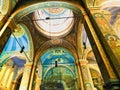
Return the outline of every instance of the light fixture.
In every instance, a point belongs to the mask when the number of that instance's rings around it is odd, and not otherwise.
[[[13,32],[12,34],[13,36],[17,42],[20,47],[21,48],[20,53],[24,53],[24,54],[28,60],[30,63],[31,61],[31,60],[27,55],[24,50],[26,48],[23,46],[21,46],[16,37]]]
[[[20,52],[21,53],[24,51],[25,47],[23,46],[22,45]]]
[[[86,49],[86,42],[83,42],[84,49]]]
[[[55,67],[57,67],[58,66],[58,62],[56,60],[55,62]]]

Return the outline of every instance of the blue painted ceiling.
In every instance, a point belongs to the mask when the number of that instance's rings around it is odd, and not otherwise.
[[[58,47],[54,48],[51,48],[46,51],[40,58],[41,61],[43,65],[45,65],[54,64],[56,60],[58,63],[59,64],[74,64],[75,59],[74,58],[72,54],[66,49]]]

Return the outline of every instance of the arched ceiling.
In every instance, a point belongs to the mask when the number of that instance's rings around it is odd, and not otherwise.
[[[40,35],[46,36],[50,38],[51,37],[55,37],[51,39],[54,39],[56,37],[60,37],[60,38],[68,34],[72,28],[74,23],[74,16],[73,12],[69,9],[60,7],[58,7],[42,8],[45,7],[45,6],[41,4],[42,9],[34,10],[36,11],[32,12],[31,18],[35,21],[34,22],[36,29],[37,30],[43,34]],[[49,51],[43,55],[40,59],[41,59],[43,64],[49,64],[52,59],[55,61],[56,60],[60,61],[59,63],[74,63],[74,57],[69,53],[65,53],[60,55],[58,54],[53,54],[52,51]],[[113,24],[116,19],[117,16],[120,11],[119,0],[110,0],[108,1],[104,0],[104,3],[101,4],[101,10],[106,10],[111,12],[112,14],[110,21],[111,24]],[[4,49],[4,51],[20,51],[21,49],[21,48],[18,44],[13,35],[12,34],[8,41]],[[25,47],[26,52],[29,48],[30,50],[29,45],[28,41],[29,41],[25,32],[20,30],[19,31],[18,33],[14,33],[17,39],[20,43],[21,46],[25,46]],[[83,30],[83,34],[82,38],[84,43],[85,41],[87,45],[90,46],[90,45],[89,41],[85,32]],[[28,2],[30,0],[24,0],[24,2]],[[22,0],[18,1],[23,3],[23,1]],[[55,4],[61,2],[54,2]],[[91,0],[94,1],[96,1],[95,0]],[[68,59],[69,61],[69,62],[67,61]],[[64,59],[64,62],[61,61],[63,61]],[[97,0],[98,1],[100,0]],[[47,3],[46,4],[47,6]]]
[[[60,76],[65,78],[62,79],[66,80],[64,79],[69,79],[64,77],[71,77],[72,79],[76,77],[73,75],[77,75],[77,71],[76,73],[77,70],[75,64],[75,59],[72,53],[68,50],[62,47],[54,47],[52,48],[47,49],[49,50],[44,51],[44,53],[40,56],[40,60],[39,61],[41,62],[42,70],[42,75],[43,79],[48,79],[48,82],[50,78],[50,80],[54,77],[55,78],[57,78],[54,80],[60,80],[59,76],[60,78]],[[52,77],[50,76],[54,76]],[[38,68],[39,70],[39,67]],[[40,70],[39,71],[40,73]]]
[[[23,26],[18,24],[16,30],[15,31],[10,37],[8,41],[5,46],[4,51],[3,49],[4,52],[15,51],[19,51],[22,49],[20,48],[24,46],[25,47],[25,51],[28,50],[29,50],[29,41],[26,33],[24,29],[25,29]],[[8,48],[8,46],[9,46],[9,47]]]
[[[67,68],[63,66],[58,66],[60,67],[51,68],[53,69],[49,70],[44,78],[45,79],[52,79],[50,78],[52,74],[54,77],[57,76],[58,76],[56,79],[58,78],[58,81],[60,79],[59,76],[62,76],[60,77],[65,76],[71,76],[71,78],[74,78],[74,75],[72,71]],[[62,78],[61,77],[61,79],[62,79]]]
[[[12,33],[5,46],[0,56],[0,63],[5,63],[3,62],[9,59],[7,58],[10,58],[14,56],[18,56],[18,58],[21,54],[27,58],[31,60],[31,59],[33,56],[33,49],[31,41],[30,35],[28,31],[28,28],[23,24],[17,24],[17,29],[16,27],[15,32]],[[23,53],[25,54],[22,54]]]
[[[69,65],[74,64],[75,60],[74,56],[66,49],[64,48],[57,47],[55,48],[51,48],[46,51],[40,58],[42,64],[44,65],[48,65],[55,64],[55,60],[56,62],[57,60],[58,64],[65,64]]]

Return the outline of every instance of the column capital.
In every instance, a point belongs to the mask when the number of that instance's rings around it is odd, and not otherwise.
[[[87,12],[84,10],[82,10],[83,17],[85,15],[87,15]]]
[[[85,65],[89,62],[85,59],[79,59],[80,64]]]

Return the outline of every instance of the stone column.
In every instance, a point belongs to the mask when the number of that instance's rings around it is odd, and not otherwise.
[[[81,90],[84,90],[83,81],[81,72],[79,60],[77,60],[76,63],[76,65],[78,73],[78,88],[81,88]]]
[[[31,77],[29,85],[29,89],[27,90],[31,90],[32,88],[33,83],[34,79],[34,78],[36,67],[37,62],[36,64],[35,60],[32,68],[30,79]]]
[[[6,68],[7,67],[3,66],[0,72],[0,83],[2,79],[6,70]]]
[[[8,71],[7,69],[6,72],[3,78],[2,83],[5,88],[6,86],[6,84],[8,81],[10,74],[11,71],[9,67]]]
[[[36,81],[35,90],[40,90],[40,87],[42,78],[38,78]]]
[[[12,81],[14,73],[15,72],[11,72],[9,76],[8,82],[6,83],[6,87],[11,90],[15,90],[13,89],[12,88]]]
[[[31,73],[32,63],[27,63],[26,65],[25,63],[24,70],[22,79],[19,90],[28,90],[29,80],[30,82],[30,77]]]
[[[92,79],[88,65],[88,61],[84,59],[80,59],[79,61],[81,65],[81,69],[83,81],[85,90],[94,90],[94,87]]]
[[[76,61],[77,68],[78,70],[78,75],[80,76],[78,76],[80,84],[81,84],[81,90],[85,90],[83,83],[82,73],[81,70],[81,66],[79,60],[81,57],[82,59],[82,52],[83,54],[82,47],[81,37],[82,33],[81,35],[82,31],[82,26],[83,26],[81,22],[82,22],[81,20],[78,24],[78,28],[76,28],[77,30],[77,49],[78,59]]]

